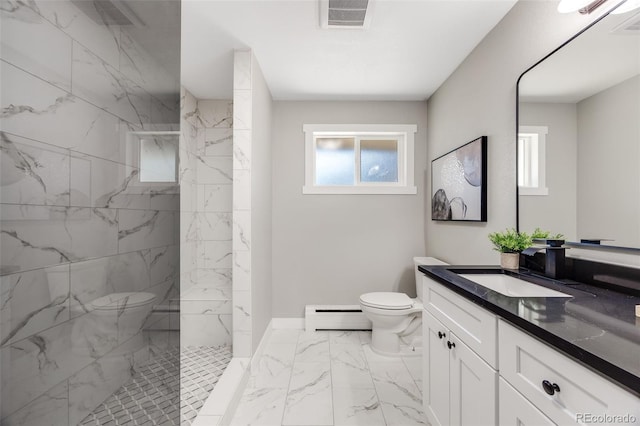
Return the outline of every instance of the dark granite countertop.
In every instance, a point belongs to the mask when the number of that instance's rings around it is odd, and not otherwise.
[[[523,270],[517,272],[489,266],[432,266],[422,265],[419,270],[446,287],[503,318],[515,326],[532,334],[586,366],[640,396],[640,318],[635,317],[635,305],[640,304],[640,295],[627,294],[566,279],[556,280],[541,277]],[[571,298],[520,297],[508,297],[462,277],[457,274],[477,274],[503,273],[571,295]]]

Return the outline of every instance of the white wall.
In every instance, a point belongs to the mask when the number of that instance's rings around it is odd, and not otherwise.
[[[576,104],[554,103],[520,103],[520,126],[545,126],[549,129],[546,138],[546,184],[549,190],[548,195],[542,196],[536,196],[520,195],[520,229],[530,233],[537,227],[554,233],[563,233],[565,240],[576,241],[577,235],[576,215],[577,193],[577,127]]]
[[[516,148],[516,81],[521,73],[603,13],[604,9],[591,15],[559,14],[556,10],[558,2],[521,0],[474,50],[428,101],[429,113],[428,121],[429,161],[481,135],[488,135],[488,222],[484,224],[447,223],[431,221],[429,212],[426,216],[425,238],[427,254],[451,263],[464,264],[496,264],[499,256],[492,249],[487,237],[488,233],[508,227],[514,227],[516,222],[516,181],[515,170]]]
[[[306,304],[358,304],[358,298],[362,293],[374,291],[403,291],[415,297],[412,257],[424,254],[424,174],[426,154],[426,102],[291,102],[280,101],[274,103],[273,151],[273,317],[302,317]],[[418,190],[418,195],[303,195],[304,175],[304,124],[329,124],[358,123],[417,124],[418,130],[415,140],[415,179]]]
[[[608,243],[612,245],[640,247],[640,181],[637,162],[640,158],[640,113],[640,76],[636,76],[578,103],[578,171],[579,175],[578,196],[578,235],[583,238],[605,238],[615,240]]]

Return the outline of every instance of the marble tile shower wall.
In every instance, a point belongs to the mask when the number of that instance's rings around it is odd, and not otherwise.
[[[175,293],[179,277],[179,186],[141,183],[138,165],[139,142],[131,132],[178,128],[178,77],[166,74],[120,26],[98,25],[69,1],[2,1],[1,10],[1,183],[0,372],[0,422],[4,425],[32,425],[36,424],[75,425],[130,378],[136,366],[149,357],[148,343],[141,329],[153,305],[161,303]],[[123,292],[153,293],[141,306],[131,307],[135,297],[127,297]],[[155,96],[155,87],[171,85],[175,81],[175,96]],[[95,309],[102,296],[101,302],[118,309]]]
[[[234,278],[233,297],[233,343],[233,354],[237,357],[251,357],[255,349],[252,344],[253,334],[252,297],[252,270],[251,231],[251,170],[252,120],[253,97],[252,88],[252,52],[248,50],[236,50],[234,54],[234,112],[233,177],[234,181],[233,196],[233,274]]]
[[[182,249],[180,310],[181,346],[209,346],[232,345],[232,195],[232,131],[233,105],[231,100],[198,100],[183,87],[181,97],[181,154],[185,160],[181,169],[181,245]]]

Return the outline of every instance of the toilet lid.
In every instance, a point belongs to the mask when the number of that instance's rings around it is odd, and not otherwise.
[[[126,308],[141,306],[154,300],[156,296],[152,293],[144,292],[123,292],[121,293],[115,293],[100,297],[91,302],[90,306],[94,309],[103,310],[109,310],[121,308],[126,299]]]
[[[360,296],[360,302],[365,305],[372,307],[383,309],[407,309],[413,307],[413,301],[405,293],[389,292],[375,292],[371,293],[367,293]]]

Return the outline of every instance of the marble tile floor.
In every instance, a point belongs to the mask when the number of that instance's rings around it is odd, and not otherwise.
[[[370,348],[371,332],[329,331],[306,332],[299,330],[273,330],[259,359],[254,364],[246,387],[231,421],[231,425],[261,425],[265,426],[288,425],[336,425],[400,425],[404,426],[428,424],[422,409],[421,357],[390,358],[376,354]]]
[[[147,365],[137,370],[130,382],[123,386],[81,422],[81,426],[96,425],[104,426],[127,425],[172,425],[190,426],[233,356],[230,349],[227,345],[217,348],[188,346],[180,349],[175,348],[157,356]]]

